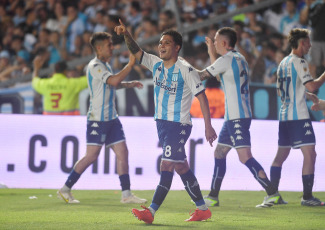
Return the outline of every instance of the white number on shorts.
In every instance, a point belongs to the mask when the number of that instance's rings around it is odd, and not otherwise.
[[[164,153],[166,157],[170,157],[171,155],[171,146],[169,145],[167,145],[165,149],[165,153]]]

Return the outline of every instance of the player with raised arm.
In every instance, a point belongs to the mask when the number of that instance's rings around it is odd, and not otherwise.
[[[198,208],[195,211],[187,221],[202,221],[211,218],[211,212],[206,205],[202,196],[198,181],[193,173],[190,169],[186,156],[184,146],[191,132],[192,126],[190,115],[190,110],[193,94],[197,97],[200,102],[205,124],[205,133],[206,139],[211,145],[217,136],[211,124],[208,102],[204,91],[204,87],[200,80],[198,73],[187,63],[178,59],[179,52],[182,47],[182,36],[177,31],[171,30],[163,32],[158,45],[159,57],[144,52],[138,45],[127,30],[124,24],[120,21],[120,26],[115,27],[115,31],[120,35],[124,35],[127,47],[140,63],[152,71],[154,86],[155,118],[159,140],[163,147],[163,154],[160,167],[161,173],[159,185],[157,187],[151,204],[149,208],[142,206],[144,210],[132,209],[132,213],[139,219],[149,224],[153,222],[155,213],[159,208],[163,202],[171,186],[174,170],[179,174],[184,184],[186,190]]]
[[[306,89],[310,92],[317,90],[325,81],[325,71],[319,78],[314,80],[309,71],[308,63],[303,57],[308,53],[311,46],[308,29],[292,29],[289,34],[288,40],[292,50],[290,54],[281,61],[277,71],[277,86],[278,94],[281,98],[281,105],[279,117],[279,127],[278,150],[271,167],[271,181],[278,190],[281,175],[282,165],[289,155],[291,148],[297,149],[300,148],[304,157],[302,170],[303,196],[301,200],[301,205],[306,206],[324,206],[324,202],[312,196],[312,190],[314,182],[314,175],[316,156],[315,146],[316,142],[313,127],[310,118],[306,102],[306,98],[311,100],[317,105],[318,99],[315,94],[306,93]]]
[[[276,203],[284,203],[281,197],[267,177],[263,168],[256,160],[251,153],[250,128],[252,116],[250,103],[249,86],[249,81],[248,77],[249,73],[248,65],[244,57],[238,52],[234,48],[237,41],[237,35],[235,30],[229,27],[220,28],[216,33],[214,43],[210,38],[206,37],[206,42],[210,58],[212,65],[199,72],[201,80],[211,77],[215,77],[221,82],[225,95],[225,120],[221,131],[219,135],[218,143],[214,153],[215,159],[215,166],[209,195],[204,197],[206,203],[210,206],[219,206],[219,193],[222,182],[226,172],[226,157],[231,148],[235,148],[238,154],[239,159],[251,172],[255,178],[265,190],[268,196],[264,199],[269,201],[267,205],[257,206],[260,207],[269,207]],[[217,60],[217,54],[222,55]]]
[[[83,172],[98,158],[103,144],[112,148],[116,155],[117,159],[117,169],[122,189],[122,196],[121,203],[144,203],[147,201],[133,195],[130,190],[130,183],[128,159],[128,150],[126,145],[124,132],[116,110],[115,101],[115,92],[117,88],[133,88],[131,87],[143,88],[142,82],[136,81],[124,82],[124,80],[131,70],[135,63],[135,57],[130,54],[128,63],[118,74],[113,74],[112,69],[109,62],[113,54],[113,48],[112,37],[109,33],[103,32],[97,32],[92,35],[90,39],[90,43],[97,56],[89,62],[87,69],[88,87],[90,95],[90,104],[87,119],[87,146],[86,155],[76,163],[73,169],[64,185],[58,192],[58,197],[69,203],[80,203],[71,195],[71,188],[78,180]]]

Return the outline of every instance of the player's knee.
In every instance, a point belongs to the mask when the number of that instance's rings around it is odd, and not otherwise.
[[[177,163],[175,166],[175,171],[180,175],[185,174],[189,169],[189,168],[188,164],[182,163]]]

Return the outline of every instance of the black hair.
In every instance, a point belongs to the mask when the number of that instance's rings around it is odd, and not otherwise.
[[[183,41],[182,39],[182,35],[178,32],[174,30],[168,30],[164,31],[161,35],[161,37],[165,35],[168,35],[172,37],[174,42],[177,43],[175,44],[180,46],[180,48],[179,50],[181,50]]]
[[[57,62],[54,66],[54,69],[56,73],[63,73],[67,68],[68,67],[65,61],[61,61]]]

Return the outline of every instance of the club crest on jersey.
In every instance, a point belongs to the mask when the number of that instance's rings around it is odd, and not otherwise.
[[[172,73],[172,81],[176,82],[178,79],[178,73]]]

